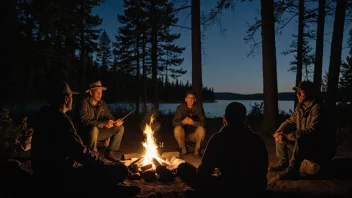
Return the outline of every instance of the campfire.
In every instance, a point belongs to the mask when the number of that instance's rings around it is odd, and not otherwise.
[[[131,162],[129,166],[130,175],[129,179],[134,180],[139,179],[143,177],[145,181],[149,182],[158,180],[166,182],[171,181],[174,177],[174,172],[175,168],[174,163],[182,159],[177,159],[177,154],[174,152],[168,152],[168,157],[160,157],[158,150],[158,146],[156,143],[154,136],[154,132],[152,128],[152,125],[154,121],[154,117],[152,114],[149,124],[146,124],[143,133],[146,139],[142,143],[145,151],[144,154],[137,158],[131,158]]]
[[[153,169],[155,170],[157,165],[167,163],[167,162],[159,157],[159,154],[157,149],[158,147],[156,143],[155,142],[154,135],[154,131],[152,130],[152,126],[154,119],[153,115],[152,115],[150,120],[150,124],[146,124],[145,128],[143,132],[146,138],[145,142],[142,143],[143,147],[144,145],[145,152],[142,163],[141,162],[142,166],[145,166],[151,164]]]

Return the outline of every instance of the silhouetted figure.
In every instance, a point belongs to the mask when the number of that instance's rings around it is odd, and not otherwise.
[[[224,126],[221,131],[213,135],[209,141],[202,158],[201,164],[196,168],[188,163],[183,163],[178,166],[177,173],[180,178],[187,184],[195,190],[196,196],[205,196],[209,195],[214,196],[224,196],[228,194],[235,196],[239,193],[245,193],[246,197],[253,195],[261,197],[265,195],[267,183],[268,155],[264,141],[259,135],[254,132],[245,124],[246,116],[246,109],[244,105],[236,102],[231,102],[226,108],[224,118]]]
[[[268,168],[272,171],[284,171],[279,174],[279,179],[294,179],[300,177],[299,169],[302,162],[305,159],[309,160],[322,166],[329,164],[330,160],[334,157],[336,148],[335,131],[332,123],[331,114],[328,110],[327,106],[316,96],[313,83],[309,81],[303,81],[298,86],[293,88],[296,92],[298,103],[293,113],[277,130],[274,135],[276,142],[276,155],[279,161],[278,165]],[[288,158],[288,149],[291,145],[293,153],[290,161]]]
[[[127,186],[119,184],[128,177],[128,169],[123,163],[113,163],[107,160],[101,158],[96,155],[84,145],[75,128],[71,120],[65,113],[72,109],[72,95],[78,93],[72,91],[66,82],[59,81],[52,84],[49,88],[47,98],[50,105],[46,105],[42,107],[39,114],[36,118],[34,125],[31,153],[31,161],[37,189],[44,192],[69,194],[75,192],[92,195],[94,194],[113,193],[118,193],[115,195],[135,195],[140,192],[140,188],[136,186]]]
[[[173,118],[172,122],[174,129],[174,136],[176,140],[181,151],[181,155],[187,154],[186,142],[195,142],[194,155],[196,157],[200,157],[199,152],[200,152],[201,144],[205,137],[205,115],[204,110],[201,105],[197,103],[196,94],[192,91],[187,91],[185,97],[185,102],[179,105],[176,110]]]

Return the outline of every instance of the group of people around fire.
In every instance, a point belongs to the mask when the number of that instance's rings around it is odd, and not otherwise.
[[[190,155],[201,160],[200,166],[196,167],[184,161],[177,165],[177,174],[183,182],[191,187],[196,195],[211,195],[208,193],[246,192],[256,195],[265,196],[266,189],[268,182],[267,175],[268,171],[281,171],[278,175],[278,179],[293,179],[299,177],[300,164],[306,159],[319,164],[322,170],[334,156],[336,148],[335,135],[328,109],[324,102],[318,98],[314,90],[313,82],[305,81],[293,88],[296,92],[298,103],[290,117],[277,129],[273,136],[275,140],[278,162],[277,166],[269,167],[267,147],[264,139],[246,124],[247,113],[246,108],[242,103],[232,102],[227,105],[223,119],[224,125],[219,132],[213,134],[205,146],[206,129],[205,124],[206,118],[202,104],[197,102],[196,94],[192,91],[186,92],[184,102],[177,107],[172,121],[174,137],[180,150],[181,156]],[[33,173],[36,179],[48,188],[59,189],[65,192],[82,192],[90,195],[103,192],[114,192],[128,196],[137,195],[141,191],[140,187],[128,185],[124,183],[130,173],[127,166],[120,159],[118,155],[120,146],[124,133],[123,119],[113,117],[107,105],[102,99],[103,91],[107,90],[100,81],[92,82],[86,91],[87,97],[80,102],[71,119],[66,113],[73,110],[73,95],[80,93],[71,90],[67,82],[57,81],[49,86],[46,97],[49,104],[42,107],[34,124],[34,130],[31,153]],[[102,157],[97,145],[99,141],[104,141],[106,148]],[[288,159],[288,148],[292,148],[292,157]],[[191,154],[188,146],[191,142],[193,146]]]

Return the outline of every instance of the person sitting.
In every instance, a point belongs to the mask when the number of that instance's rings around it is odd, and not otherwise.
[[[318,98],[314,89],[314,84],[310,81],[302,81],[298,86],[293,88],[296,92],[298,103],[294,111],[288,119],[280,125],[280,126],[274,134],[276,146],[276,155],[279,161],[277,165],[269,168],[270,171],[283,171],[278,175],[279,179],[293,179],[301,177],[299,170],[303,160],[306,159],[321,165],[326,165],[334,157],[336,148],[335,134],[332,123],[328,107]],[[288,158],[288,149],[292,146],[293,153],[290,160]]]
[[[33,170],[33,175],[37,184],[37,189],[45,189],[44,192],[63,193],[66,195],[69,193],[81,193],[91,195],[95,193],[101,194],[102,189],[109,194],[114,192],[126,195],[134,196],[140,192],[139,186],[132,186],[122,185],[122,183],[128,176],[128,169],[122,162],[113,162],[100,158],[84,145],[71,120],[66,114],[68,111],[72,110],[73,94],[77,94],[77,92],[72,91],[67,83],[62,81],[55,81],[49,88],[47,98],[49,105],[42,106],[38,115],[36,116],[33,128],[34,129],[31,148],[31,163]]]
[[[174,136],[176,140],[181,151],[181,155],[187,154],[188,151],[186,146],[186,142],[195,142],[194,156],[200,157],[200,152],[201,144],[205,137],[205,115],[204,110],[201,105],[202,104],[197,103],[196,94],[192,91],[187,91],[185,97],[185,102],[179,105],[178,106],[175,112],[172,122],[174,129]]]
[[[242,104],[237,102],[233,102],[227,105],[223,119],[224,125],[220,132],[213,134],[207,145],[200,164],[197,168],[186,162],[179,165],[176,172],[183,182],[193,188],[197,196],[216,195],[218,196],[236,193],[246,193],[246,195],[264,196],[266,192],[267,181],[268,155],[266,147],[263,138],[253,131],[245,124],[246,118],[246,107]]]
[[[123,137],[124,132],[123,119],[118,119],[116,120],[110,111],[106,103],[101,99],[104,91],[108,89],[102,86],[101,80],[91,84],[86,92],[89,96],[84,99],[79,106],[78,111],[75,115],[75,123],[78,129],[78,133],[82,138],[84,142],[95,154],[99,155],[97,145],[98,141],[106,140],[110,142],[106,144],[107,148],[104,155],[106,159],[114,161],[118,161],[120,158],[118,151]]]

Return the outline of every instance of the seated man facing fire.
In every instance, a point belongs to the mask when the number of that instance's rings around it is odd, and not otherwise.
[[[177,169],[177,173],[183,182],[187,184],[195,190],[194,192],[197,196],[214,194],[215,195],[226,195],[226,193],[240,193],[245,192],[250,198],[249,194],[261,197],[265,195],[267,183],[268,153],[263,138],[254,132],[245,124],[246,118],[246,109],[244,105],[236,102],[232,102],[226,108],[224,118],[223,116],[224,125],[220,132],[214,134],[210,139],[207,145],[200,164],[197,168],[188,163],[181,163]]]
[[[44,105],[37,116],[34,125],[31,153],[31,163],[33,170],[33,175],[35,179],[38,190],[44,190],[43,193],[47,192],[62,193],[66,196],[70,193],[86,193],[90,196],[94,194],[99,195],[105,192],[109,194],[114,193],[133,196],[139,193],[141,189],[136,186],[130,186],[119,184],[125,180],[128,176],[128,168],[120,162],[113,162],[100,158],[84,145],[75,128],[70,118],[65,114],[72,109],[72,104],[73,100],[72,95],[78,92],[72,92],[67,82],[59,81],[52,84],[49,88],[47,99],[50,105]]]
[[[300,170],[301,164],[305,159],[325,168],[329,166],[330,160],[334,157],[336,149],[335,131],[332,122],[331,114],[327,105],[318,97],[314,88],[314,84],[310,81],[302,81],[298,86],[293,88],[296,92],[298,103],[294,111],[288,119],[284,122],[281,125],[274,134],[276,146],[276,153],[279,163],[275,166],[269,168],[270,171],[283,171],[277,177],[282,180],[300,178]],[[292,155],[290,160],[288,157],[288,149],[292,148]]]
[[[107,149],[105,152],[105,158],[112,161],[118,161],[119,159],[118,152],[124,132],[123,120],[119,119],[115,120],[114,116],[111,114],[107,105],[101,98],[102,98],[103,91],[107,90],[107,88],[102,86],[101,80],[91,84],[86,92],[90,95],[82,101],[76,114],[75,120],[78,130],[79,135],[81,136],[85,144],[97,155],[99,155],[97,145],[97,141],[110,140],[107,145]]]
[[[205,127],[204,129],[205,121],[205,115],[204,110],[201,105],[202,104],[197,103],[196,94],[192,91],[187,91],[185,97],[185,102],[179,105],[176,110],[173,118],[172,122],[174,129],[174,136],[176,140],[181,151],[181,155],[185,155],[188,151],[186,146],[186,142],[195,142],[194,155],[196,157],[200,157],[200,153],[201,143],[203,142],[205,135]]]

